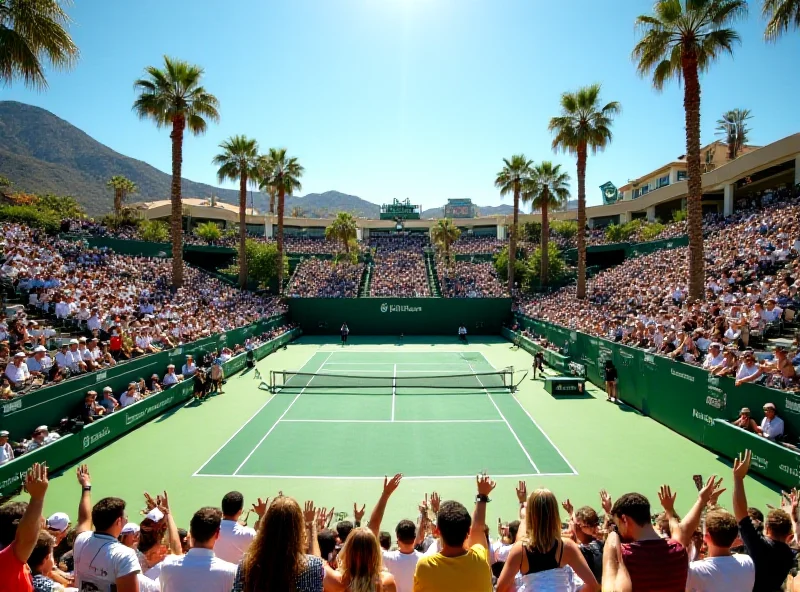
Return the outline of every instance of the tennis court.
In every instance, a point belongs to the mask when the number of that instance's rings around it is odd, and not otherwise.
[[[409,478],[466,478],[485,470],[494,477],[522,477],[578,474],[512,392],[511,385],[525,373],[495,369],[479,351],[365,351],[359,348],[315,352],[302,367],[274,372],[264,377],[263,389],[272,386],[275,393],[194,473],[198,477],[339,479],[344,480],[380,478],[385,474],[387,465]]]

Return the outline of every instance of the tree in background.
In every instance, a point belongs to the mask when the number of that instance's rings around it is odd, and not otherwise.
[[[727,156],[728,160],[734,160],[745,145],[749,139],[748,135],[750,131],[745,121],[752,118],[750,110],[737,108],[724,113],[721,119],[717,120],[717,135],[723,136],[727,146]]]
[[[194,234],[209,244],[219,240],[222,236],[222,232],[217,224],[211,220],[203,223],[198,224],[194,230]]]
[[[542,287],[562,279],[567,274],[567,267],[559,249],[554,243],[550,242],[547,246],[547,251],[544,257],[542,255],[544,251],[541,246],[536,247],[527,260],[528,276],[528,289],[532,288],[533,278],[538,278],[539,286]],[[543,275],[545,266],[547,270],[546,275]],[[547,259],[548,263],[544,266],[544,259]]]
[[[150,242],[166,242],[169,237],[169,227],[165,222],[157,220],[141,220],[139,223],[139,234],[142,240]]]
[[[113,206],[115,215],[119,215],[121,211],[127,195],[137,192],[138,188],[134,182],[121,175],[115,175],[110,178],[106,185],[114,191],[114,202]]]
[[[247,189],[249,183],[257,183],[260,173],[260,160],[257,141],[242,135],[235,135],[221,143],[219,146],[222,152],[214,157],[212,161],[214,165],[218,167],[217,177],[220,184],[226,180],[239,181],[239,285],[241,289],[247,285],[246,223],[246,211]]]
[[[40,208],[52,212],[61,219],[78,219],[87,217],[84,209],[73,196],[60,196],[52,194],[38,195],[35,205]]]
[[[767,20],[764,36],[767,41],[777,41],[779,37],[790,29],[796,29],[800,28],[800,0],[764,0],[762,7],[762,14]]]
[[[6,191],[12,187],[13,183],[10,179],[3,175],[0,175],[0,193],[3,193],[3,190],[7,190]]]
[[[47,89],[44,61],[48,62],[53,69],[67,70],[73,67],[79,56],[79,51],[66,29],[71,21],[62,5],[69,3],[56,0],[23,1],[19,0],[0,0],[0,82],[10,87],[15,78],[21,78],[26,86],[40,90]]]
[[[532,167],[532,174],[522,187],[522,202],[527,203],[532,203],[532,208],[541,210],[541,218],[540,281],[545,286],[549,277],[548,268],[548,260],[549,224],[548,213],[551,208],[555,210],[569,199],[569,177],[568,173],[561,171],[561,166],[548,161],[544,161]]]
[[[445,218],[438,220],[436,225],[431,230],[431,239],[435,246],[441,251],[448,266],[451,267],[454,261],[454,256],[451,249],[452,245],[457,241],[461,234],[461,230],[455,226],[452,219]]]
[[[269,153],[261,157],[260,164],[261,176],[260,188],[274,186],[278,196],[278,226],[277,241],[278,258],[282,259],[284,255],[284,221],[285,199],[286,195],[292,196],[295,191],[301,190],[302,186],[300,182],[304,169],[299,163],[296,157],[288,157],[286,148],[270,148]],[[279,293],[282,292],[284,273],[284,269],[281,265],[278,270],[278,281]]]
[[[507,276],[509,293],[513,295],[515,278],[518,223],[521,188],[524,182],[530,177],[533,161],[529,160],[523,154],[514,155],[509,159],[503,159],[504,166],[498,174],[495,180],[495,185],[500,191],[501,197],[513,193],[513,221],[509,237],[508,267]]]
[[[357,236],[357,226],[355,218],[349,212],[338,212],[336,217],[331,224],[326,227],[325,232],[325,236],[327,240],[341,243],[344,253],[348,256],[350,255],[351,247],[355,247]]]
[[[275,188],[270,185],[263,187],[269,197],[269,214],[275,214],[275,204],[277,196],[277,192]]]
[[[204,134],[207,128],[207,121],[219,121],[218,100],[201,85],[203,69],[187,62],[164,56],[164,69],[153,66],[146,67],[145,77],[137,80],[134,85],[138,95],[132,108],[141,119],[152,119],[159,128],[170,127],[172,147],[171,212],[170,224],[173,260],[172,284],[175,288],[183,285],[181,177],[183,154],[183,140],[186,129],[194,135]]]
[[[578,227],[577,241],[578,259],[577,282],[577,298],[582,299],[586,298],[586,201],[585,182],[587,159],[589,149],[594,154],[604,149],[612,140],[611,127],[614,117],[621,112],[621,105],[617,102],[611,102],[601,107],[600,96],[601,87],[598,83],[578,89],[575,93],[563,93],[560,100],[561,112],[559,116],[551,118],[548,128],[555,135],[552,146],[555,151],[559,150],[575,155],[577,159],[578,205],[577,223]]]
[[[549,225],[552,231],[566,239],[570,239],[576,236],[578,231],[577,222],[572,220],[555,220]]]

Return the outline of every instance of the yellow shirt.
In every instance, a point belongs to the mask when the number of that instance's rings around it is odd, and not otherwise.
[[[446,557],[440,553],[420,558],[415,570],[413,592],[492,592],[491,570],[487,560],[488,554],[487,549],[481,545],[473,545],[466,554],[458,557]]]

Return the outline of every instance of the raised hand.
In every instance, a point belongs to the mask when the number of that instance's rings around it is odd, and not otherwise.
[[[354,518],[356,522],[361,522],[362,519],[365,513],[365,504],[363,504],[361,509],[359,510],[357,506],[357,503],[354,503],[353,509],[354,513]]]
[[[726,489],[721,489],[720,486],[722,482],[722,478],[716,481],[716,475],[712,475],[706,482],[705,486],[699,491],[700,500],[705,504],[709,504],[713,498],[715,504],[721,493]]]
[[[149,493],[145,491],[143,495],[144,495],[146,507],[144,512],[145,514],[156,508],[158,505],[157,499],[152,498],[152,497]]]
[[[562,506],[569,516],[571,517],[573,513],[574,508],[569,499],[568,497],[566,500],[562,502]]]
[[[526,503],[527,499],[527,486],[525,481],[520,481],[516,489],[516,493],[518,501],[521,504]]]
[[[316,523],[318,531],[326,528],[327,510],[326,508],[318,508],[316,512]]]
[[[674,505],[677,495],[672,493],[670,486],[666,485],[662,485],[659,491],[658,496],[661,505],[664,509],[667,514],[674,514]]]
[[[482,474],[476,476],[476,482],[479,495],[483,495],[488,496],[493,490],[496,486],[496,483],[488,475]]]
[[[430,495],[430,507],[434,514],[438,514],[441,500],[439,494],[434,490]]]
[[[610,515],[613,506],[612,499],[609,493],[605,489],[601,489],[599,494],[601,502],[601,506],[606,515]]]
[[[750,450],[746,450],[743,454],[741,452],[738,458],[734,459],[733,472],[734,478],[742,481],[749,471],[752,457],[752,453]]]
[[[82,464],[77,467],[76,472],[78,481],[81,487],[87,487],[91,486],[91,478],[89,472],[88,465]]]
[[[252,511],[256,513],[256,514],[261,519],[265,514],[269,505],[269,498],[263,499],[259,497],[256,503],[252,504]]]
[[[336,508],[332,507],[327,517],[327,528],[330,528],[332,522],[335,515],[335,509]]]
[[[400,472],[390,479],[387,475],[385,477],[383,489],[383,495],[388,498],[399,486],[403,476]]]
[[[304,513],[303,511],[304,519],[306,524],[312,524],[315,522],[316,514],[315,506],[313,501],[306,501],[304,507]]]
[[[49,484],[46,464],[34,463],[27,471],[25,479],[25,488],[32,499],[42,500],[45,496]]]
[[[170,510],[167,492],[165,490],[162,495],[157,496],[157,505],[158,509],[162,511],[163,514],[169,514]]]

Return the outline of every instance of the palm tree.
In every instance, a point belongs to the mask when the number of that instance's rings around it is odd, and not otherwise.
[[[325,236],[327,240],[338,241],[342,243],[344,254],[349,255],[351,246],[357,238],[357,224],[355,219],[349,212],[338,212],[336,217],[330,225],[325,228]]]
[[[71,20],[58,0],[39,0],[35,2],[14,0],[0,0],[0,82],[10,86],[14,78],[21,78],[26,86],[40,90],[48,88],[42,61],[46,59],[54,69],[67,70],[74,66],[79,56],[79,51],[66,29]]]
[[[128,194],[137,192],[138,188],[134,182],[121,175],[115,175],[110,178],[106,185],[114,191],[114,203],[113,205],[115,214],[119,216],[123,204]]]
[[[785,32],[791,28],[794,29],[800,28],[800,1],[796,0],[763,0],[762,14],[767,20],[764,36],[767,41],[776,41]]]
[[[732,54],[734,44],[740,40],[736,31],[728,27],[734,20],[745,15],[747,10],[746,0],[657,0],[653,15],[640,15],[635,22],[641,33],[641,38],[634,48],[632,55],[641,76],[652,74],[653,87],[661,91],[668,80],[675,79],[683,82],[686,138],[686,152],[688,175],[688,228],[690,257],[689,264],[689,298],[704,299],[704,262],[702,224],[702,193],[700,147],[700,87],[699,74],[707,70],[713,61],[726,52]]]
[[[504,167],[497,175],[495,185],[500,191],[501,197],[513,192],[513,222],[509,239],[509,252],[508,287],[510,295],[514,293],[514,273],[515,267],[520,195],[522,184],[530,177],[533,161],[527,159],[523,154],[514,155],[509,159],[503,159]]]
[[[554,165],[549,161],[544,161],[533,167],[531,178],[524,184],[522,192],[522,203],[532,202],[532,208],[541,210],[541,258],[540,281],[541,285],[546,285],[549,274],[548,244],[549,238],[549,225],[548,212],[550,208],[557,209],[563,205],[570,198],[569,183],[570,178],[567,172],[561,172],[561,165]]]
[[[217,176],[220,183],[226,180],[239,182],[239,284],[242,289],[247,286],[246,227],[246,211],[247,189],[249,183],[256,183],[260,174],[260,159],[256,140],[250,139],[243,135],[235,135],[221,143],[219,146],[222,152],[213,158],[213,164],[218,167]]]
[[[728,160],[734,160],[749,139],[748,135],[750,131],[745,121],[752,118],[750,110],[737,108],[724,113],[721,119],[717,120],[717,135],[722,135],[725,139],[728,153],[727,156]]]
[[[578,299],[584,299],[586,294],[586,201],[585,182],[587,159],[589,149],[594,154],[604,149],[612,140],[611,126],[613,122],[613,118],[621,112],[621,105],[617,102],[611,102],[601,107],[600,96],[601,87],[598,83],[578,89],[576,92],[563,93],[560,100],[561,112],[559,116],[551,118],[548,128],[550,132],[556,134],[551,146],[556,151],[560,150],[575,155],[577,159],[578,198],[577,243],[578,253],[577,294]]]
[[[275,214],[275,202],[277,197],[277,193],[274,187],[268,185],[264,188],[269,197],[269,214]]]
[[[454,258],[451,252],[452,244],[457,241],[461,234],[461,230],[454,224],[452,220],[448,218],[438,220],[436,225],[431,230],[431,237],[432,241],[441,251],[448,266],[451,266]]]
[[[291,195],[302,188],[300,181],[304,168],[299,163],[296,157],[287,157],[286,148],[270,148],[269,153],[261,157],[261,188],[274,187],[278,196],[278,233],[277,238],[278,260],[278,275],[279,293],[282,292],[284,270],[282,265],[284,250],[284,221],[285,199],[286,195]]]
[[[183,281],[181,185],[182,153],[184,133],[187,128],[194,136],[206,133],[207,121],[219,121],[218,100],[200,84],[204,69],[186,62],[164,56],[164,69],[149,65],[145,70],[146,76],[136,81],[134,87],[139,94],[132,108],[141,119],[152,119],[158,127],[171,127],[172,152],[171,209],[171,231],[173,264],[172,283],[173,287],[180,287]]]

